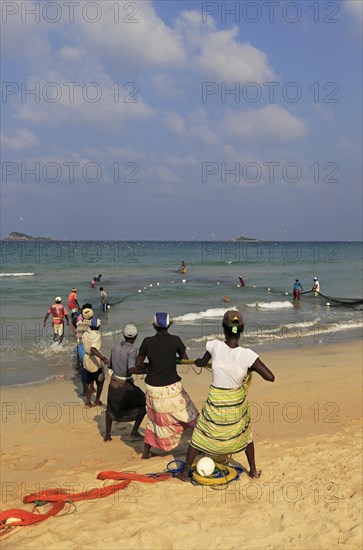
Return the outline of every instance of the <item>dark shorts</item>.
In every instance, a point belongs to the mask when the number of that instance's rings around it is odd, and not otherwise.
[[[85,369],[86,374],[87,378],[87,383],[89,384],[93,384],[91,383],[96,382],[96,384],[100,384],[104,382],[105,379],[104,370],[102,367],[95,372],[90,372]]]
[[[132,421],[146,414],[146,398],[144,392],[130,380],[120,380],[112,376],[109,386],[108,392],[107,409],[107,415],[114,421],[121,422],[126,421]]]

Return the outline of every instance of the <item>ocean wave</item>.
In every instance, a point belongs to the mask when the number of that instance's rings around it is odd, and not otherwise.
[[[260,309],[269,309],[273,310],[277,309],[292,308],[294,307],[292,303],[288,301],[276,301],[274,302],[258,302],[246,304],[246,307],[248,307]]]
[[[226,311],[230,309],[236,309],[236,306],[231,306],[227,308],[220,308],[210,309],[196,313],[191,312],[174,318],[173,320],[179,322],[185,322],[208,318],[222,318]]]
[[[36,273],[32,272],[16,272],[14,273],[0,273],[0,277],[19,277],[32,276]]]
[[[113,336],[122,333],[123,329],[124,328],[120,328],[118,329],[107,331],[102,331],[102,336]]]
[[[302,340],[313,336],[313,343],[320,342],[325,335],[332,335],[326,341],[332,343],[339,341],[337,335],[340,331],[344,331],[358,329],[363,327],[363,321],[350,321],[339,323],[334,323],[324,324],[317,320],[313,322],[292,323],[275,326],[266,324],[256,328],[256,325],[252,324],[250,328],[247,324],[241,343],[242,346],[263,344],[267,342],[271,343],[284,340],[291,343],[298,343]],[[201,337],[191,339],[193,342],[200,343],[215,339],[221,340],[225,339],[222,333],[214,333],[205,335]]]

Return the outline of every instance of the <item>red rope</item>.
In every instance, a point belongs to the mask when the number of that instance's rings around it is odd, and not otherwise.
[[[44,514],[39,514],[16,508],[5,511],[0,513],[0,536],[5,534],[9,527],[25,526],[39,523],[46,520],[50,517],[55,516],[63,509],[66,502],[75,502],[83,500],[87,500],[103,498],[113,494],[118,491],[124,489],[133,481],[145,483],[154,483],[170,479],[171,475],[169,472],[152,475],[143,475],[135,473],[107,471],[98,473],[97,479],[104,480],[108,479],[117,480],[123,480],[118,483],[112,485],[72,494],[62,489],[51,489],[30,494],[25,496],[23,500],[24,503],[31,503],[39,501],[44,501],[48,503],[54,503],[50,511]],[[4,523],[11,518],[16,518],[21,520]]]

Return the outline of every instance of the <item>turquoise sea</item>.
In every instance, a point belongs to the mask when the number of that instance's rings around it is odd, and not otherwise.
[[[151,324],[155,311],[168,311],[174,322],[171,332],[180,335],[187,345],[189,357],[194,358],[203,353],[207,338],[221,337],[221,318],[227,309],[238,308],[245,317],[246,329],[241,344],[261,354],[268,349],[293,348],[298,352],[301,346],[313,345],[318,347],[360,337],[362,329],[362,304],[341,304],[339,298],[356,300],[363,298],[362,279],[362,243],[354,242],[150,242],[95,241],[49,242],[42,241],[20,242],[2,241],[0,245],[2,263],[0,280],[1,288],[1,321],[0,362],[1,384],[8,385],[38,382],[60,374],[72,376],[75,364],[75,336],[67,329],[63,345],[53,344],[51,322],[43,331],[43,320],[48,307],[54,303],[55,296],[61,295],[65,306],[71,287],[77,287],[79,303],[91,302],[102,322],[103,352],[107,355],[115,342],[122,338],[122,326],[133,321],[139,328],[138,345],[145,336],[154,334]],[[323,297],[314,298],[311,293],[303,295],[300,302],[292,302],[292,288],[295,277],[299,278],[305,290],[311,290],[314,276],[319,277]],[[104,286],[111,306],[107,315],[101,312],[98,286]],[[102,283],[90,288],[91,278],[102,273]],[[187,274],[177,272],[183,259],[187,265]],[[247,287],[239,287],[240,274],[247,283]],[[222,302],[225,295],[229,296],[230,303]]]

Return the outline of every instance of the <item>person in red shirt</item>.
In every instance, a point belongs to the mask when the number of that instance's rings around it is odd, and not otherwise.
[[[63,298],[59,297],[55,297],[55,302],[48,310],[45,316],[43,324],[45,328],[48,317],[51,313],[54,316],[52,321],[54,336],[54,341],[62,342],[64,337],[64,319],[66,320],[68,327],[69,325],[68,313],[65,307],[61,303]]]
[[[68,306],[71,313],[72,323],[75,329],[77,326],[77,319],[79,312],[81,309],[77,299],[77,290],[76,288],[72,288],[68,298]]]

